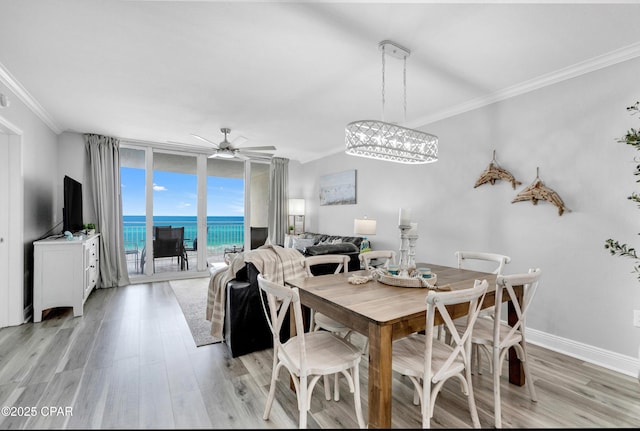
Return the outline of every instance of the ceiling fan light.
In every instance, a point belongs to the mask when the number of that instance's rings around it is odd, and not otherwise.
[[[221,150],[216,153],[216,155],[217,157],[230,159],[235,157],[235,155],[233,151],[225,150]]]

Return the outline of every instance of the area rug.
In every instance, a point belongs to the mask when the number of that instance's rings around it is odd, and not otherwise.
[[[211,330],[211,322],[205,319],[206,313],[207,296],[210,277],[202,277],[193,279],[175,280],[169,282],[169,283],[180,305],[195,342],[198,347],[221,342],[222,340],[218,339],[210,334]]]

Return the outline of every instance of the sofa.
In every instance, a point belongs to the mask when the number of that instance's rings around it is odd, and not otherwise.
[[[350,256],[349,271],[355,271],[360,269],[360,263],[359,258],[360,248],[363,238],[359,236],[352,237],[350,236],[340,236],[309,232],[305,232],[297,236],[293,237],[291,246],[297,249],[306,256],[312,256],[330,254],[342,254]],[[320,265],[318,268],[313,270],[314,275],[324,274],[332,272],[331,268],[335,269],[335,265],[330,264],[327,268]],[[285,247],[287,246],[285,239]]]
[[[273,343],[272,336],[262,306],[257,280],[258,270],[250,261],[226,284],[225,316],[224,323],[224,335],[225,343],[229,349],[233,358],[253,352],[271,348]],[[306,256],[311,256],[323,254],[345,254],[350,256],[349,271],[360,270],[360,264],[358,256],[361,237],[345,237],[305,232],[297,237],[307,239],[313,239],[313,245],[308,245],[299,251]],[[313,275],[329,274],[335,271],[336,264],[314,265]],[[283,325],[280,336],[282,341],[286,341],[289,337],[289,324],[287,320]],[[305,243],[311,244],[312,240]],[[308,321],[304,323],[308,326]]]

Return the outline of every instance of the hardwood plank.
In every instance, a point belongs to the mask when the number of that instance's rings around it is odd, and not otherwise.
[[[140,380],[139,401],[140,411],[139,420],[140,428],[147,429],[174,428],[175,426],[173,409],[167,376],[167,371],[164,362],[157,362],[145,364],[140,368]]]
[[[104,418],[112,413],[106,409],[107,396],[110,390],[113,380],[113,367],[90,368],[85,366],[80,386],[73,407],[74,414],[68,421],[66,429],[93,429],[100,428]]]
[[[139,361],[137,357],[118,360],[114,362],[110,379],[109,389],[106,395],[105,408],[105,412],[100,428],[126,428],[128,429],[138,428],[140,411],[139,406],[139,378],[140,372],[139,365]]]
[[[299,425],[295,393],[290,390],[286,371],[281,371],[270,419],[262,420],[271,372],[272,349],[232,358],[225,344],[194,347],[191,334],[185,330],[184,316],[168,284],[164,282],[96,290],[86,302],[83,317],[74,318],[70,307],[51,309],[42,323],[0,329],[0,406],[73,406],[73,417],[32,417],[0,416],[0,429],[88,429],[111,428],[137,429],[182,428],[295,429]],[[501,380],[503,423],[504,428],[640,428],[640,386],[637,379],[534,345],[528,345],[533,377],[539,400],[536,404],[530,400],[526,386],[520,387],[508,383],[506,363]],[[352,398],[345,381],[340,378],[340,402],[324,400],[322,381],[315,388],[308,420],[309,428],[355,428]],[[467,428],[471,426],[467,400],[456,381],[448,381],[438,396],[431,424],[433,428]],[[392,428],[420,428],[420,408],[412,404],[413,388],[408,379],[393,372],[391,386]],[[493,427],[493,377],[487,368],[473,377],[473,388],[482,427]],[[361,398],[364,416],[368,415],[369,368],[366,355],[360,366]],[[355,342],[363,343],[365,338],[358,335]]]

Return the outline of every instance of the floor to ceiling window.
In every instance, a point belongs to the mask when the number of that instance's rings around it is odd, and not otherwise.
[[[245,161],[234,159],[207,158],[207,154],[171,151],[150,146],[125,144],[120,147],[124,237],[128,269],[131,277],[150,277],[156,279],[168,279],[189,274],[206,274],[212,263],[224,261],[225,255],[250,248],[252,237],[264,243],[267,223],[268,189],[269,166],[268,161]],[[174,246],[164,247],[158,239],[173,235],[179,239],[173,241]]]
[[[207,163],[207,175],[206,182],[207,210],[206,214],[207,222],[206,228],[207,260],[218,262],[223,261],[226,254],[240,252],[244,247],[244,231],[245,219],[244,203],[245,199],[244,186],[244,162],[232,159],[208,158]]]
[[[145,183],[146,179],[145,150],[126,148],[120,148],[121,170],[121,185],[124,241],[125,250],[128,272],[130,276],[142,273],[141,255],[146,241],[146,212]]]
[[[152,228],[153,254],[147,246],[142,257],[143,272],[149,273],[189,271],[195,271],[197,267],[197,255],[190,253],[196,250],[193,244],[197,244],[198,226],[198,205],[197,164],[196,155],[176,154],[153,150],[152,204],[153,224]],[[144,263],[153,265],[152,271],[144,271]]]

